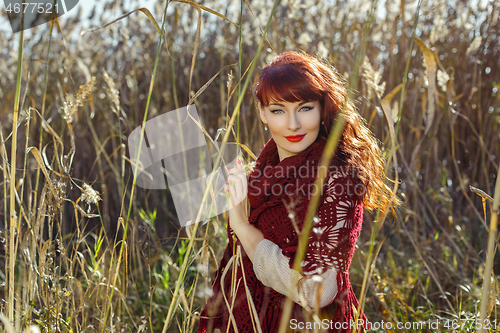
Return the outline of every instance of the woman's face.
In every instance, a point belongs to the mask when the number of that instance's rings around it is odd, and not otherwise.
[[[266,123],[270,131],[277,146],[280,161],[287,157],[297,154],[307,149],[316,139],[319,133],[321,125],[321,105],[319,101],[302,101],[296,102],[272,101],[266,108],[259,104],[261,120]]]

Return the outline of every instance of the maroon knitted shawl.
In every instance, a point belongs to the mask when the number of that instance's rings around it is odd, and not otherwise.
[[[302,274],[308,276],[321,273],[332,266],[337,269],[337,281],[338,293],[333,302],[328,306],[333,314],[329,332],[350,332],[354,318],[352,307],[357,306],[358,302],[350,284],[348,272],[357,239],[361,229],[363,217],[363,207],[360,194],[363,188],[353,173],[353,169],[348,167],[343,163],[341,154],[336,154],[329,168],[329,175],[326,180],[321,203],[315,218],[305,258],[302,264]],[[298,245],[298,235],[295,229],[301,230],[317,174],[319,162],[326,142],[324,138],[320,137],[303,152],[280,161],[274,140],[270,139],[261,152],[254,168],[248,179],[248,196],[251,207],[250,211],[249,222],[261,230],[265,237],[279,246],[282,250],[284,255],[290,258],[289,265],[293,267],[294,258]],[[255,323],[252,319],[246,288],[251,296],[263,333],[277,333],[285,296],[262,284],[255,275],[252,264],[238,239],[233,243],[233,233],[228,224],[229,243],[224,253],[212,285],[213,293],[201,314],[198,333],[212,333],[215,327],[226,333],[229,324],[229,332],[235,332],[233,325],[237,325],[237,332],[254,332]],[[235,244],[241,248],[243,266],[239,260],[232,261],[231,267],[227,267],[235,251]],[[299,321],[303,320],[301,306],[295,303],[292,317]],[[235,283],[236,294],[231,292],[231,283]],[[235,262],[238,262],[234,278],[233,274]],[[227,304],[232,310],[233,318],[231,319]]]

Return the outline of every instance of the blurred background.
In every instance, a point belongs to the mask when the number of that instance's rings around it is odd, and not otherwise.
[[[388,160],[387,177],[405,204],[381,221],[375,212],[367,212],[350,275],[359,299],[364,276],[368,276],[364,309],[369,321],[412,322],[442,319],[470,320],[456,331],[475,332],[472,320],[478,316],[486,261],[486,247],[500,153],[500,3],[493,1],[384,1],[354,0],[344,1],[284,0],[279,3],[247,89],[240,92],[257,49],[273,7],[272,1],[170,1],[165,14],[165,37],[159,46],[163,15],[168,1],[128,1],[83,1],[54,25],[46,24],[13,35],[2,7],[0,22],[0,172],[0,311],[13,322],[16,333],[35,323],[43,332],[129,332],[192,332],[209,292],[213,275],[227,242],[225,214],[195,228],[180,228],[169,190],[146,190],[134,186],[126,138],[143,121],[187,105],[192,96],[205,131],[213,139],[226,130],[240,93],[244,96],[230,141],[243,143],[256,156],[270,136],[259,119],[252,91],[253,79],[273,56],[285,50],[301,49],[331,62],[346,79],[359,111],[379,141]],[[492,322],[500,309],[498,279],[500,264],[495,258],[487,310]],[[10,223],[12,185],[14,189],[15,224]],[[14,184],[11,153],[14,145],[17,149]]]

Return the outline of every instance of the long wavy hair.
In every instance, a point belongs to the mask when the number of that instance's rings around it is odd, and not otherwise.
[[[271,101],[284,101],[291,102],[319,100],[323,109],[321,117],[323,123],[319,135],[327,137],[339,111],[342,110],[346,123],[343,133],[339,142],[336,154],[340,154],[345,163],[356,170],[356,177],[366,188],[362,199],[365,208],[371,211],[380,208],[383,217],[388,207],[400,204],[400,200],[395,196],[391,201],[392,189],[385,183],[386,177],[384,172],[385,160],[382,156],[378,141],[367,127],[365,119],[359,114],[353,102],[349,97],[345,82],[334,67],[320,58],[309,54],[303,51],[285,51],[274,58],[263,68],[254,84],[254,93],[258,102],[263,106],[268,106]]]

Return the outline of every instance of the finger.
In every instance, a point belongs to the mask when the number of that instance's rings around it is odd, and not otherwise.
[[[247,175],[244,170],[244,167],[238,167],[240,168],[235,168],[228,170],[228,172],[231,176],[232,175],[239,177],[241,179],[243,186],[246,186],[247,182]]]
[[[246,182],[244,185],[241,179],[241,178],[232,175],[232,176],[228,177],[228,182],[230,182],[234,181],[234,185],[228,185],[229,190],[234,189],[233,196],[233,205],[237,205],[246,198],[247,192]]]
[[[238,179],[242,186],[243,187],[247,186],[248,181],[247,176],[244,172],[239,172],[232,174],[228,177],[228,181],[229,179],[233,179],[230,181],[234,181],[234,179]]]
[[[238,166],[235,168],[229,169],[228,172],[229,174],[238,175],[244,173],[244,171],[243,167]]]
[[[244,173],[244,166],[240,158],[237,158],[236,163],[236,167],[228,170],[228,173],[237,173],[239,171],[243,171]]]
[[[242,178],[238,175],[229,175],[227,179],[226,183],[230,184],[233,183],[238,183],[236,182],[240,183],[242,182]]]
[[[230,186],[229,187],[229,204],[231,209],[235,207],[238,203],[236,200],[236,191],[234,187]]]
[[[239,201],[241,201],[242,194],[244,194],[243,189],[244,191],[244,187],[246,184],[244,185],[242,178],[234,175],[232,175],[228,177],[228,182],[234,182],[234,187],[236,191],[236,195],[235,199]]]

